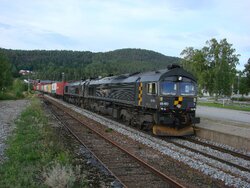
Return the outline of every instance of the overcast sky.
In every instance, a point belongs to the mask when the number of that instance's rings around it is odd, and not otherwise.
[[[224,38],[236,48],[236,53],[240,54],[240,65],[236,67],[242,70],[250,57],[250,0],[137,0],[0,0],[0,47],[14,49],[59,49],[102,52],[125,48],[139,48],[153,50],[169,56],[175,56],[179,57],[182,50],[186,47],[202,48],[207,40],[215,37],[218,41]]]

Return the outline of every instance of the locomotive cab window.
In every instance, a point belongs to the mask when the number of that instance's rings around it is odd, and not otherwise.
[[[164,82],[162,82],[161,85],[161,94],[166,95],[176,95],[177,93],[177,86],[176,82],[166,81]]]
[[[181,95],[195,95],[195,85],[193,83],[189,82],[181,82],[180,85],[180,91]]]
[[[153,95],[157,94],[157,87],[156,83],[148,83],[147,86],[147,93],[151,95]]]

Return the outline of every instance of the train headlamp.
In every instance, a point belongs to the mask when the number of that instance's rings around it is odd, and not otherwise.
[[[182,81],[182,76],[179,76],[178,79],[178,81]]]

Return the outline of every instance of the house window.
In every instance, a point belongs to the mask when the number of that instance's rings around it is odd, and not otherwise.
[[[157,87],[156,83],[148,83],[147,86],[147,93],[151,95],[155,95],[157,92]]]

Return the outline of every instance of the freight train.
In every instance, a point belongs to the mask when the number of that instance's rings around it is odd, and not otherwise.
[[[137,127],[144,130],[152,130],[155,135],[168,136],[181,136],[194,134],[194,125],[200,122],[200,118],[195,116],[197,97],[197,83],[195,77],[178,65],[170,65],[167,69],[142,73],[124,74],[117,76],[113,76],[102,78],[83,80],[72,82],[53,82],[38,83],[33,89],[61,98],[65,101],[79,106],[86,109],[102,114],[107,114],[120,121],[122,121],[131,126]]]

